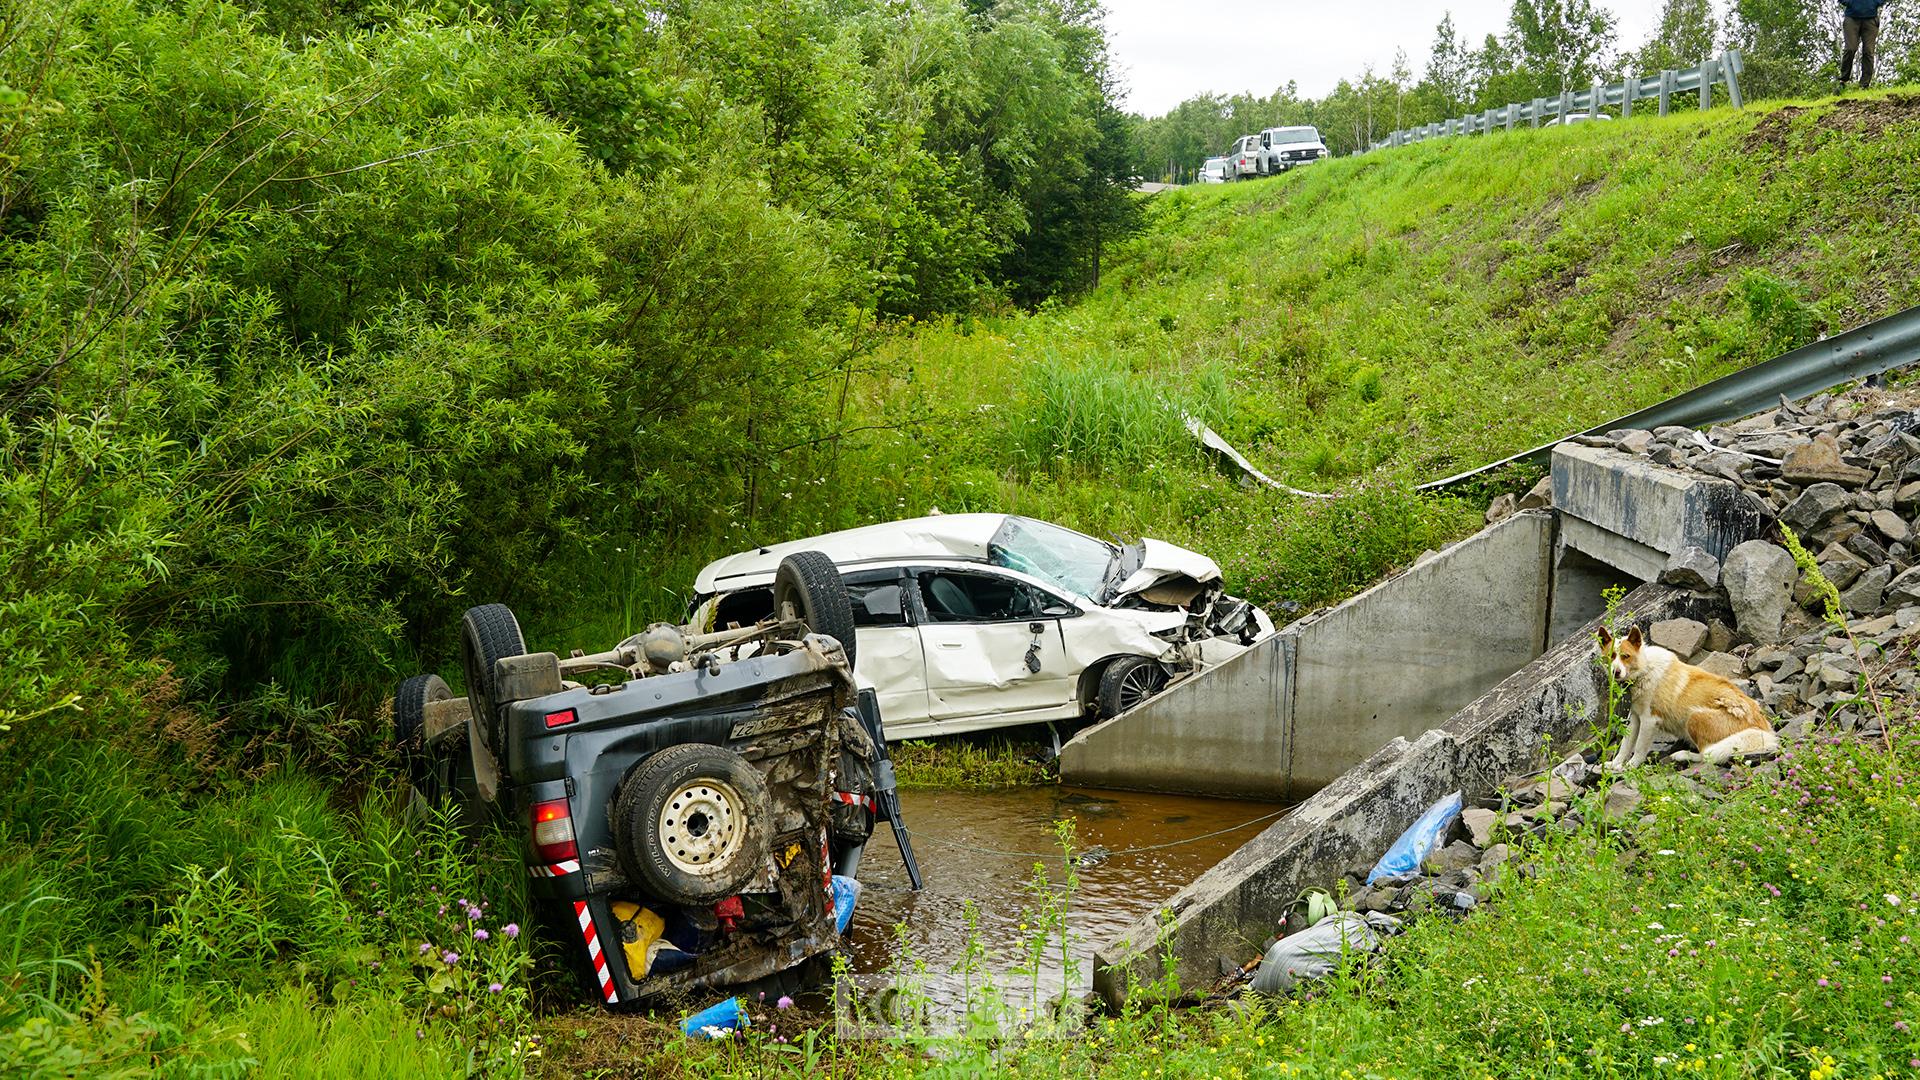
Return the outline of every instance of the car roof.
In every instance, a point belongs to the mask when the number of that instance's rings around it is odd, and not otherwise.
[[[698,596],[770,582],[781,561],[791,553],[817,549],[842,568],[944,558],[984,562],[988,555],[988,544],[1010,515],[995,513],[937,515],[876,524],[763,547],[717,559],[701,569],[693,585]]]

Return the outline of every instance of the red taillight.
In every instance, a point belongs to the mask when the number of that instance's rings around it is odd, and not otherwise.
[[[534,803],[531,808],[533,845],[537,855],[544,863],[555,863],[579,857],[568,802],[565,798]]]
[[[545,714],[545,726],[549,729],[557,728],[575,723],[578,718],[575,710],[571,708]]]

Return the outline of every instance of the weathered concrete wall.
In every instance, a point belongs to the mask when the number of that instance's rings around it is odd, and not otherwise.
[[[1689,545],[1698,546],[1720,560],[1737,544],[1760,535],[1766,524],[1764,511],[1731,482],[1662,466],[1618,450],[1566,442],[1553,448],[1551,468],[1554,509],[1562,515],[1561,536],[1569,546],[1645,581],[1657,578],[1668,557]]]
[[[1132,711],[1075,735],[1062,749],[1061,770],[1063,781],[1090,786],[1188,792],[1262,798],[1287,797],[1293,704],[1291,669],[1298,640],[1290,628],[1173,692],[1152,699]]]
[[[1516,514],[1329,611],[1296,624],[1297,650],[1290,777],[1295,795],[1323,787],[1396,737],[1417,737],[1540,654],[1546,647],[1553,518],[1545,513]]]
[[[1332,885],[1346,870],[1375,860],[1426,807],[1448,792],[1461,788],[1470,798],[1488,795],[1506,776],[1546,764],[1557,751],[1586,737],[1606,706],[1589,625],[1517,671],[1440,725],[1410,741],[1399,738],[1352,768],[1172,898],[1164,908],[1175,920],[1167,932],[1181,985],[1191,991],[1209,986],[1220,976],[1222,958],[1236,966],[1255,953],[1304,887]],[[1096,952],[1095,990],[1117,1007],[1135,986],[1152,983],[1159,975],[1161,933],[1157,911]],[[1649,584],[1628,595],[1624,605],[1645,618],[1706,615],[1707,600],[1663,586]]]
[[[1190,683],[1077,735],[1062,750],[1062,779],[1086,785],[1276,798],[1300,797],[1333,780],[1392,740],[1420,734],[1539,654],[1546,644],[1553,518],[1543,512],[1511,517],[1330,609],[1292,624],[1253,650]]]

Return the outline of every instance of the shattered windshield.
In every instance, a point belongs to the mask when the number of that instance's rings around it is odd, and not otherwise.
[[[989,543],[988,552],[990,564],[1026,573],[1078,596],[1098,599],[1116,553],[1113,547],[1099,540],[1045,522],[1009,516]]]

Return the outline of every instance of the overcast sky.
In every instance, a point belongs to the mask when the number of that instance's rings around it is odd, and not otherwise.
[[[1293,79],[1304,96],[1322,96],[1342,78],[1358,75],[1369,63],[1384,77],[1390,71],[1397,48],[1405,48],[1415,78],[1423,72],[1436,24],[1450,10],[1463,40],[1476,46],[1488,33],[1503,33],[1512,0],[1444,0],[1438,3],[1409,0],[1144,0],[1105,0],[1111,48],[1130,90],[1126,108],[1145,115],[1160,115],[1187,98],[1211,91],[1225,93],[1251,91],[1263,97]],[[1618,18],[1617,46],[1636,48],[1657,24],[1659,0],[1604,0]]]

